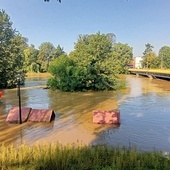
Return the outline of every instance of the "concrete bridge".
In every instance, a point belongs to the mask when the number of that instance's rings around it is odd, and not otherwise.
[[[142,76],[148,77],[150,78],[154,78],[163,79],[170,80],[170,70],[166,70],[150,69],[128,69],[131,75],[132,74]]]

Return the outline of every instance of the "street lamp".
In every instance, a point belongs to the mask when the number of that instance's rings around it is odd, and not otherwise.
[[[21,103],[20,90],[20,83],[21,75],[19,74],[18,73],[16,77],[17,79],[18,89],[17,96],[18,94],[19,104],[19,121],[21,125],[22,123],[21,110]]]

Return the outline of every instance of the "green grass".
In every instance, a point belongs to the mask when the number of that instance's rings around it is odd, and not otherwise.
[[[170,74],[170,69],[137,69],[131,68],[133,69],[127,69],[130,71],[140,71],[143,72],[141,71],[146,72],[152,72],[159,73]]]
[[[113,170],[149,170],[147,169],[156,170],[169,170],[170,164],[170,158],[163,157],[161,152],[155,152],[157,151],[149,152],[139,152],[134,148],[130,149],[126,148],[111,147],[103,146],[77,146],[71,145],[63,146],[59,144],[49,144],[39,145],[37,144],[33,146],[22,145],[17,148],[12,145],[8,146],[0,146],[0,169],[5,170]]]

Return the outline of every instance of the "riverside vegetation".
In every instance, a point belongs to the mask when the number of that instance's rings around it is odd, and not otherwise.
[[[26,170],[24,169],[31,170],[95,170],[93,169],[100,170],[113,170],[111,169],[118,170],[150,170],[148,169],[157,170],[169,170],[170,164],[170,158],[165,156],[160,152],[156,151],[150,152],[140,152],[133,148],[124,148],[126,147],[121,148],[117,147],[101,146],[89,146],[73,145],[68,145],[64,146],[60,144],[45,144],[40,146],[37,142],[37,144],[33,146],[29,146],[24,144],[18,147],[14,147],[13,145],[5,146],[0,146],[0,168],[3,170],[11,169],[9,170]]]

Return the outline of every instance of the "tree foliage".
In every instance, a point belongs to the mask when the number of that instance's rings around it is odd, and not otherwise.
[[[64,55],[62,55],[54,60],[51,64],[49,68],[49,72],[52,73],[53,77],[48,82],[48,83],[52,88],[56,89],[56,88],[61,90],[64,91],[75,91],[72,89],[75,89],[77,84],[78,84],[77,80],[75,76],[76,69],[74,61],[66,55],[62,54]]]
[[[39,48],[39,52],[38,53],[36,62],[39,66],[39,72],[47,72],[48,70],[48,68],[51,62],[56,58],[63,54],[65,54],[64,50],[63,49],[59,44],[56,49],[53,44],[49,42],[45,42],[41,44]]]
[[[65,54],[65,52],[61,46],[59,45],[55,48],[54,53],[54,59],[64,54]]]
[[[145,44],[145,49],[143,53],[144,57],[145,56],[148,54],[152,52],[154,47],[149,43]]]
[[[75,43],[74,51],[71,52],[69,56],[59,57],[50,65],[50,71],[54,77],[50,80],[48,84],[54,88],[58,88],[64,91],[75,91],[98,90],[108,90],[117,88],[117,75],[120,71],[124,70],[125,63],[131,59],[132,53],[132,49],[126,45],[120,44],[116,44],[117,48],[120,47],[120,52],[114,52],[115,48],[113,48],[114,45],[113,36],[108,36],[108,34],[102,34],[98,33],[89,35],[79,35],[77,43]],[[118,67],[117,64],[120,59],[124,64]]]
[[[32,45],[28,47],[24,50],[24,68],[26,71],[35,72],[39,72],[39,65],[37,63],[39,50],[35,49],[34,45]]]
[[[80,35],[73,51],[67,56],[63,49],[59,45],[55,48],[53,44],[49,42],[45,42],[40,45],[39,50],[35,49],[34,45],[28,46],[27,43],[27,39],[21,36],[16,30],[12,28],[12,23],[9,17],[5,12],[6,11],[1,11],[0,16],[0,60],[0,87],[4,88],[9,87],[14,87],[15,85],[14,81],[16,74],[21,73],[25,73],[28,71],[41,72],[45,72],[49,70],[54,76],[54,78],[50,80],[51,86],[55,85],[55,87],[64,91],[75,91],[98,90],[102,90],[117,89],[117,74],[125,72],[125,66],[131,57],[131,48],[126,45],[120,43],[116,44],[115,41],[116,37],[113,33],[103,34],[98,33],[89,35]]]
[[[151,44],[147,43],[146,45],[145,43],[145,49],[143,53],[142,67],[145,68],[154,68],[155,66],[154,65],[154,61],[156,61],[156,55],[153,51],[153,47],[154,48]]]
[[[2,88],[13,87],[15,86],[15,82],[14,81],[16,78],[16,74],[20,73],[24,73],[23,65],[24,65],[23,51],[27,46],[27,39],[21,36],[17,31],[12,28],[12,22],[11,22],[9,17],[3,9],[1,12],[0,10],[0,87]]]
[[[40,68],[40,72],[46,72],[48,69],[49,65],[54,57],[54,54],[55,48],[52,43],[48,42],[45,42],[41,44],[39,48],[39,51],[37,63],[39,64]]]
[[[156,55],[155,52],[151,52],[146,55],[145,56],[142,61],[142,64],[144,68],[155,68],[160,64],[158,63],[157,62],[159,62],[159,60],[158,60]],[[156,63],[155,62],[156,60]]]
[[[112,54],[113,58],[112,56],[113,59],[112,64],[113,62],[115,66],[118,71],[119,75],[120,73],[122,74],[127,72],[127,68],[126,67],[127,63],[129,63],[132,59],[133,54],[132,51],[132,47],[128,46],[127,44],[117,43],[113,46]]]
[[[159,51],[159,58],[161,62],[161,68],[168,68],[169,70],[170,66],[170,47],[168,46],[163,46]]]
[[[42,72],[48,71],[48,67],[50,63],[51,63],[53,59],[65,53],[62,48],[58,45],[56,49],[50,42],[48,42],[42,43],[38,50],[33,46],[35,45],[28,46],[27,42],[28,40],[20,34],[16,30],[12,28],[12,21],[11,23],[10,18],[8,15],[4,10],[0,10],[0,88],[11,88],[16,86],[16,76],[18,73],[22,74],[24,81],[24,76],[27,71]]]

